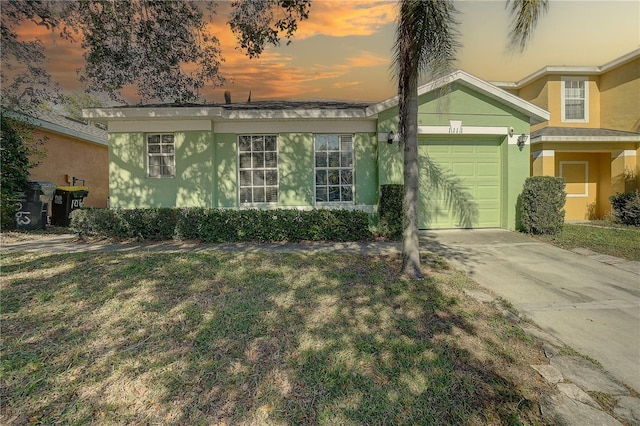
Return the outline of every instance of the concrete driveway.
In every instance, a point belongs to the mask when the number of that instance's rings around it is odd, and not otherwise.
[[[539,242],[525,235],[502,230],[444,230],[421,232],[421,246],[441,254],[452,263],[466,271],[477,283],[507,300],[522,314],[537,323],[540,327],[576,350],[600,362],[612,376],[640,392],[640,272],[637,262],[620,263],[616,266],[596,260],[597,256],[587,256]],[[600,257],[601,260],[615,262],[614,258]]]

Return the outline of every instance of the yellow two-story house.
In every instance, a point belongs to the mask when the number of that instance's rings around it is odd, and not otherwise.
[[[628,192],[640,187],[640,48],[604,65],[598,66],[548,66],[515,83],[498,82],[494,84],[550,112],[550,120],[531,127],[531,175],[562,176],[566,183],[567,200],[565,206],[565,220],[580,220],[606,217],[610,212],[609,196],[621,192]]]

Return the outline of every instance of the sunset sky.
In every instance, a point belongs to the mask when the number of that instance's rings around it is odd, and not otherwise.
[[[278,99],[338,99],[380,101],[395,95],[396,89],[391,68],[392,48],[394,37],[396,9],[396,1],[353,0],[349,1],[313,0],[309,19],[301,23],[292,44],[267,48],[260,59],[249,59],[236,49],[236,40],[226,24],[227,2],[222,2],[211,30],[219,38],[224,59],[220,72],[229,80],[225,87],[205,90],[202,95],[209,102],[223,102],[223,92],[230,89],[233,101],[245,101],[251,89],[253,100]],[[541,21],[527,50],[523,54],[506,50],[509,19],[504,0],[496,1],[456,1],[460,13],[459,17],[462,48],[459,52],[457,67],[488,81],[517,81],[547,65],[601,65],[640,47],[640,0],[620,1],[551,1],[549,12]],[[49,68],[55,79],[67,90],[81,89],[75,70],[83,65],[80,46],[65,44],[31,25],[25,25],[19,32],[28,37],[38,36],[47,46],[50,59]],[[137,103],[136,97],[127,96],[128,103]]]

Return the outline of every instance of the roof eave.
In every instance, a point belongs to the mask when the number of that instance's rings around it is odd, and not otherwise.
[[[132,108],[91,108],[82,110],[82,117],[100,122],[106,122],[112,120],[136,120],[154,118],[158,118],[169,119],[173,118],[178,119],[201,119],[221,117],[223,113],[223,109],[219,107],[155,107],[151,108],[141,107],[136,107]]]
[[[18,120],[25,120],[30,124],[38,128],[50,131],[62,135],[100,145],[108,145],[107,138],[103,139],[94,135],[82,132],[37,118],[13,111],[5,111],[5,114],[11,118]]]
[[[536,136],[531,138],[531,144],[546,142],[565,142],[570,143],[593,142],[604,142],[608,143],[623,142],[640,142],[640,135],[636,136],[558,136],[544,135],[542,136]]]
[[[364,109],[297,109],[293,110],[225,110],[222,114],[222,119],[233,120],[288,120],[313,119],[317,120],[322,119],[362,119],[369,118]]]
[[[639,57],[640,57],[640,48],[600,66],[546,66],[518,81],[513,83],[507,82],[496,82],[492,83],[499,87],[514,89],[519,89],[537,80],[546,75],[556,74],[569,75],[600,75],[625,64]]]

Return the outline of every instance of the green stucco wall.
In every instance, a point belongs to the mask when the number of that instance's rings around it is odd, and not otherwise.
[[[192,207],[238,208],[237,134],[233,133],[217,133],[206,131],[176,132],[176,178],[147,178],[145,133],[111,133],[109,137],[110,177],[110,199],[112,207],[121,208],[166,207]],[[280,133],[278,137],[279,207],[314,207],[314,170],[313,133]],[[354,138],[355,178],[355,205],[374,206],[377,202],[377,148],[374,133],[366,134],[357,133]]]
[[[217,208],[226,207],[236,207],[238,204],[237,181],[238,177],[237,166],[237,152],[236,148],[237,136],[234,134],[214,134],[214,171],[213,176],[214,182],[213,207]]]
[[[377,141],[375,132],[368,134],[356,134],[354,140],[355,172],[355,201],[356,205],[376,205],[378,202],[378,198],[377,149]]]
[[[279,180],[280,188],[279,201],[281,206],[309,206],[313,205],[314,199],[314,176],[313,153],[313,133],[281,133],[278,138],[279,150],[278,156]]]
[[[212,149],[209,132],[192,131],[175,133],[176,155],[176,178],[147,178],[145,133],[110,133],[109,138],[109,185],[111,206],[121,208],[152,207],[208,207],[212,205],[213,181],[210,171],[212,167]]]

